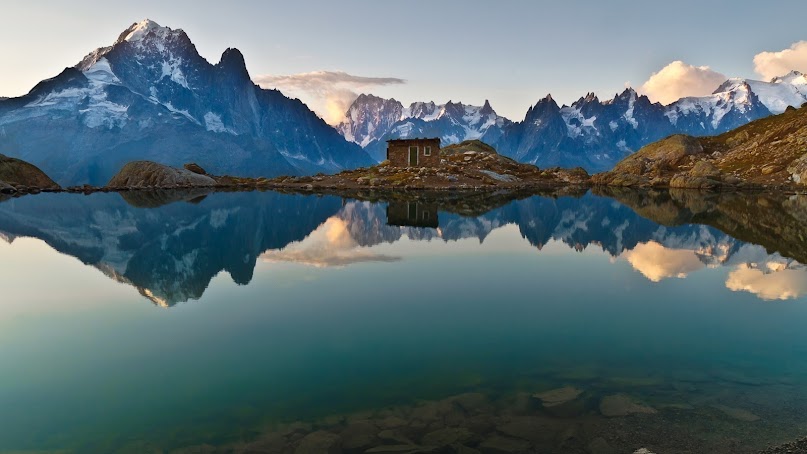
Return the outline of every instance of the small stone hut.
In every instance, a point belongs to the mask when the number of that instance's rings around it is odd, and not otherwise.
[[[418,227],[437,228],[439,225],[437,205],[415,201],[390,201],[387,207],[387,225],[394,226],[403,226]]]
[[[439,167],[441,162],[440,153],[440,147],[441,143],[439,138],[419,138],[415,139],[395,139],[387,141],[387,159],[393,167]]]

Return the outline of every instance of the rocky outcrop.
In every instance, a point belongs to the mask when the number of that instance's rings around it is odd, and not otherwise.
[[[591,180],[595,185],[703,189],[714,189],[720,187],[783,187],[798,188],[807,186],[807,106],[798,109],[789,108],[783,114],[758,120],[732,131],[715,137],[695,137],[680,135],[672,136],[647,146],[623,160],[610,171],[595,175]]]
[[[805,154],[795,160],[788,166],[787,170],[791,175],[792,181],[798,184],[807,184],[807,151]]]
[[[107,184],[108,188],[117,190],[126,189],[169,188],[208,187],[216,186],[216,180],[208,176],[198,174],[186,169],[180,169],[149,161],[137,161],[126,164]]]
[[[616,165],[613,170],[593,176],[593,183],[615,186],[652,186],[669,184],[673,176],[679,176],[679,184],[684,182],[689,176],[688,172],[674,172],[682,168],[695,156],[703,154],[703,147],[697,138],[683,135],[675,135],[645,147],[636,153],[626,158]]]
[[[588,186],[590,175],[582,168],[568,169],[556,168],[542,169],[530,164],[523,164],[499,154],[492,146],[478,140],[471,140],[443,148],[440,152],[440,164],[433,167],[397,167],[386,161],[376,166],[345,171],[335,175],[319,175],[312,177],[280,177],[268,181],[267,187],[294,189],[318,190],[370,188],[377,189],[435,190],[446,191],[452,190],[511,189],[530,189],[564,186],[575,187]]]
[[[61,188],[55,182],[37,167],[27,162],[0,154],[0,192],[8,193],[25,192],[41,190],[57,190]]]

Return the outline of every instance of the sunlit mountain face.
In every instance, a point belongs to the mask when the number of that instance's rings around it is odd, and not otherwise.
[[[688,191],[612,191],[529,194],[476,193],[432,198],[422,194],[347,199],[266,192],[209,193],[194,191],[82,195],[52,193],[0,201],[0,357],[5,370],[0,381],[0,452],[322,452],[322,442],[344,453],[421,450],[439,443],[498,453],[503,442],[520,452],[591,452],[591,446],[607,446],[615,452],[682,452],[693,446],[711,453],[756,453],[768,445],[799,437],[807,423],[807,334],[803,328],[807,312],[807,246],[802,239],[807,212],[804,197],[767,194],[707,194]],[[449,433],[463,441],[441,442]]]

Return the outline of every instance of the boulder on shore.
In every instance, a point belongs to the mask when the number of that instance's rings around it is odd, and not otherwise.
[[[37,167],[25,161],[0,154],[0,182],[6,183],[3,187],[7,189],[11,187],[15,188],[20,187],[54,190],[60,189],[60,186]]]
[[[195,163],[188,163],[184,165],[185,169],[197,174],[202,175],[207,175],[207,173],[202,167]]]
[[[217,185],[216,180],[206,175],[202,175],[186,169],[180,169],[149,161],[135,161],[125,165],[108,183],[107,187],[113,189],[171,188],[180,187],[209,187]]]

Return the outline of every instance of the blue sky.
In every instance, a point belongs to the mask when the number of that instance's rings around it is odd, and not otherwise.
[[[804,1],[781,0],[773,6],[759,1],[556,1],[352,1],[163,1],[113,2],[97,0],[56,1],[4,0],[0,10],[5,21],[0,29],[0,96],[21,95],[39,81],[77,63],[91,49],[110,44],[132,23],[148,17],[165,26],[185,29],[205,58],[215,62],[228,46],[243,50],[251,75],[287,75],[320,71],[342,71],[355,76],[403,78],[407,83],[375,86],[345,84],[346,91],[369,91],[407,103],[418,100],[453,101],[480,104],[487,98],[498,112],[519,121],[529,106],[548,93],[566,104],[592,90],[607,99],[630,83],[638,88],[653,74],[677,59],[696,67],[707,66],[723,75],[762,78],[755,71],[754,56],[763,51],[780,51],[807,38],[803,20],[807,13]],[[323,93],[290,92],[316,107]]]

